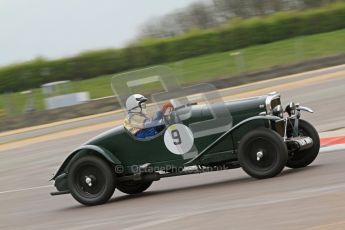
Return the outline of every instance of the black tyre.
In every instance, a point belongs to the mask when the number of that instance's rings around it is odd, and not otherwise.
[[[310,137],[313,141],[313,145],[311,148],[304,150],[294,152],[292,157],[289,158],[287,162],[286,166],[292,168],[302,168],[307,166],[313,162],[316,158],[319,152],[320,148],[320,139],[318,133],[314,127],[308,122],[304,120],[300,119],[299,122],[299,135],[302,136],[306,136]]]
[[[124,181],[126,182],[122,182],[117,185],[117,189],[122,192],[128,194],[138,194],[145,191],[146,190],[151,186],[152,182],[131,181],[130,181]]]
[[[91,206],[92,205],[97,205],[105,203],[110,199],[114,192],[115,188],[115,175],[114,171],[108,163],[102,159],[96,156],[89,155],[78,158],[71,165],[69,171],[68,180],[68,184],[70,191],[72,195],[76,200],[82,204]]]
[[[250,132],[243,137],[240,142],[238,150],[238,156],[239,162],[244,171],[251,176],[255,178],[261,179],[270,178],[280,174],[286,164],[288,157],[288,152],[285,144],[282,137],[275,132],[269,129],[262,128]]]

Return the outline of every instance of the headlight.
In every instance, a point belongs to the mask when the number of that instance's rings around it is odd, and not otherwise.
[[[275,117],[276,116],[283,118],[283,115],[284,111],[282,106],[280,105],[278,105],[274,107],[272,113]]]
[[[296,112],[296,106],[294,102],[290,102],[286,107],[285,110],[286,114],[287,112],[289,116],[294,115]]]

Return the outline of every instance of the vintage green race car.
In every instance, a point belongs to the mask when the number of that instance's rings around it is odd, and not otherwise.
[[[164,116],[165,128],[157,135],[148,139],[138,139],[132,135],[121,125],[99,135],[84,144],[70,154],[53,177],[57,191],[50,194],[54,195],[70,193],[76,200],[85,205],[95,205],[107,202],[113,194],[115,189],[128,194],[138,194],[148,189],[153,182],[162,178],[176,176],[242,167],[245,172],[251,176],[259,179],[270,178],[280,174],[284,167],[295,168],[304,167],[312,163],[319,153],[320,143],[318,133],[312,125],[304,120],[300,119],[301,111],[314,112],[310,109],[291,102],[283,109],[278,92],[246,99],[231,101],[226,101],[221,105],[212,109],[231,112],[231,126],[224,126],[222,131],[200,131],[196,136],[196,131],[191,132],[189,128],[192,124],[212,119],[214,113],[208,105],[188,103],[176,108]],[[182,143],[188,141],[187,146],[181,147]],[[180,116],[186,114],[187,109],[189,116]]]

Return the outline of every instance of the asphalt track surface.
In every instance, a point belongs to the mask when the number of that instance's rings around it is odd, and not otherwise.
[[[49,181],[52,175],[71,150],[101,131],[103,128],[71,136],[57,135],[56,139],[20,146],[13,143],[11,148],[0,152],[0,229],[215,229],[308,229],[312,230],[323,229],[345,229],[345,150],[322,152],[311,166],[297,170],[285,169],[280,176],[265,180],[256,180],[251,178],[240,169],[164,179],[155,183],[145,192],[139,195],[129,196],[116,191],[112,199],[105,205],[93,207],[85,207],[79,204],[69,195],[51,197],[48,193],[55,190]],[[281,90],[284,103],[293,99],[313,108],[316,114],[306,114],[305,118],[315,124],[319,131],[336,130],[345,127],[345,74],[343,69],[335,72],[340,76],[320,79],[314,81],[294,84]],[[254,85],[252,91],[261,94],[261,89],[270,90],[270,82],[260,86]],[[243,97],[247,95],[244,91],[240,91]]]

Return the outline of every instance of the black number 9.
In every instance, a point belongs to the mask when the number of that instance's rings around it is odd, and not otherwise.
[[[176,129],[171,131],[171,135],[174,140],[174,142],[173,140],[174,145],[180,145],[182,142],[180,134],[178,130]]]

